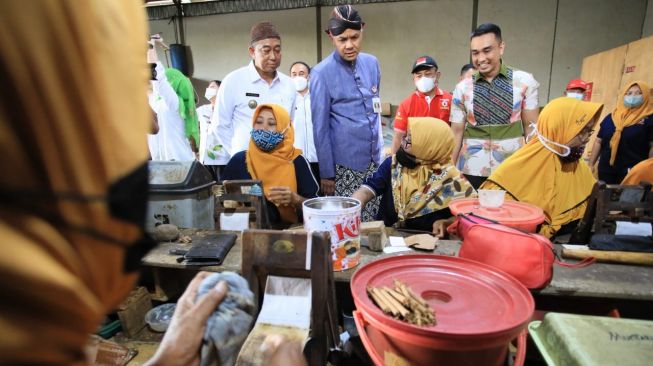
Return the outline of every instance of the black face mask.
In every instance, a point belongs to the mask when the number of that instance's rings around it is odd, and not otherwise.
[[[559,156],[560,160],[564,163],[570,163],[578,161],[582,156],[586,145],[582,145],[584,146],[581,146],[570,148],[570,152],[569,155],[565,156],[566,157]]]
[[[127,273],[136,271],[140,266],[141,258],[157,244],[144,230],[148,200],[149,185],[148,180],[148,166],[145,162],[137,168],[111,184],[106,195],[90,196],[81,195],[75,192],[53,192],[45,191],[39,192],[29,191],[7,190],[0,186],[0,204],[25,212],[29,212],[40,217],[55,226],[71,229],[103,241],[110,245],[115,245],[125,249],[124,271]],[[48,208],[58,200],[82,202],[107,201],[111,216],[136,225],[143,229],[142,236],[131,243],[119,241],[94,228],[74,224],[68,221],[58,213],[49,211]]]
[[[404,147],[399,147],[398,151],[396,153],[396,158],[399,163],[403,166],[407,168],[411,169],[415,168],[418,164],[416,160],[415,156],[408,153],[402,148]]]

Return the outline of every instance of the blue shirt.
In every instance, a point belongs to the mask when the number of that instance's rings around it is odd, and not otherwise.
[[[382,146],[380,113],[374,113],[373,98],[379,98],[380,72],[378,61],[373,55],[360,53],[354,63],[343,60],[337,52],[333,52],[312,69],[310,78],[311,106],[314,139],[322,178],[335,178],[335,164],[358,171],[363,172],[369,167],[371,162],[380,163]]]
[[[365,180],[363,184],[372,190],[376,196],[381,196],[380,208],[377,215],[376,219],[384,221],[385,226],[391,226],[398,221],[398,215],[394,205],[394,200],[391,175],[392,169],[392,157],[388,157],[382,163],[374,174]],[[405,227],[409,229],[427,231],[431,232],[433,224],[436,220],[445,219],[452,216],[450,209],[446,208],[425,215],[405,220]]]
[[[615,131],[615,126],[611,114],[608,114],[601,123],[599,132],[597,136],[601,139],[601,145],[599,165],[598,166],[599,172],[605,172],[611,174],[616,174],[625,175],[629,169],[643,160],[648,159],[651,146],[653,142],[653,116],[648,116],[637,123],[623,129],[620,141],[618,147],[614,165],[610,166],[610,158],[611,154],[610,141]]]
[[[297,194],[305,198],[316,198],[319,188],[318,183],[313,175],[308,162],[301,154],[293,161],[297,185]],[[221,177],[225,180],[251,180],[252,178],[247,169],[246,160],[246,151],[242,151],[235,154],[228,162]],[[267,202],[268,215],[271,223],[276,223],[281,222],[281,217],[278,210],[275,205],[268,201]],[[301,216],[301,209],[297,211]]]

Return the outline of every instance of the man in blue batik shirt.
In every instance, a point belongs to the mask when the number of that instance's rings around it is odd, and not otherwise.
[[[383,143],[381,132],[379,87],[380,83],[380,69],[376,57],[360,52],[362,44],[364,23],[356,10],[349,4],[334,7],[326,31],[336,50],[315,66],[311,74],[310,85],[312,102],[311,107],[314,127],[313,131],[320,171],[322,192],[327,195],[350,196],[362,183],[365,178],[372,175],[380,162]],[[379,200],[376,198],[363,208],[362,221],[372,221],[378,210]]]

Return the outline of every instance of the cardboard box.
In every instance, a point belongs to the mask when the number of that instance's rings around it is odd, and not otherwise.
[[[392,112],[391,103],[387,102],[383,102],[385,103],[381,103],[381,115],[384,116],[388,117],[391,116]]]

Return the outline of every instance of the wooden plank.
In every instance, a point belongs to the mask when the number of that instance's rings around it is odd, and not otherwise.
[[[288,342],[298,342],[302,343],[308,338],[308,330],[302,330],[298,328],[285,327],[266,324],[256,323],[254,327],[250,332],[238,355],[236,366],[260,366],[266,364],[265,354],[260,350],[266,338],[270,335],[281,335],[285,337]]]
[[[538,293],[547,295],[560,296],[611,298],[653,301],[653,268],[640,266],[597,263],[584,268],[576,269],[554,266],[554,276],[550,285]],[[153,267],[163,267],[173,269],[191,269],[176,262],[177,256],[168,254],[168,250],[181,244],[169,243],[162,243],[144,258],[143,265]],[[210,266],[192,269],[218,272],[228,270],[240,273],[242,249],[240,236],[222,266]],[[360,265],[352,269],[340,272],[334,272],[334,281],[348,283],[356,270],[375,259],[396,254],[387,254],[374,252],[362,247]],[[434,254],[441,255],[456,256],[460,247],[460,242],[451,240],[440,240]],[[203,235],[216,232],[211,230],[183,229],[181,235]],[[389,235],[398,235],[392,229],[388,229]]]
[[[130,295],[119,305],[117,313],[121,323],[123,331],[127,337],[132,337],[145,327],[145,315],[152,307],[150,296],[145,287],[138,287],[130,293]]]
[[[605,51],[584,58],[581,73],[581,78],[586,81],[593,82],[593,88],[591,101],[605,104],[602,114],[602,118],[606,115],[611,112],[615,105],[616,97],[620,90],[625,57],[628,49],[628,45],[625,45]]]
[[[592,55],[584,58],[582,66],[581,79],[588,82],[593,82],[593,87],[591,101],[604,104],[603,110],[584,153],[584,157],[589,157],[599,130],[599,125],[603,118],[614,109],[616,102],[616,97],[619,92],[626,54],[629,45],[624,45],[619,47]]]
[[[653,253],[626,252],[622,251],[584,250],[563,249],[562,252],[564,258],[583,259],[593,257],[598,261],[603,262],[621,263],[653,266]]]
[[[604,299],[620,299],[653,301],[653,267],[621,264],[596,263],[582,268],[569,268],[553,265],[554,273],[552,282],[544,289],[538,294],[567,297],[586,297]]]
[[[629,43],[625,58],[623,75],[620,84],[619,91],[623,90],[627,84],[633,81],[640,80],[646,82],[650,87],[653,82],[653,67],[650,66],[651,60],[653,60],[653,36],[651,36]]]
[[[183,269],[187,269],[195,271],[211,271],[215,272],[228,271],[240,272],[242,253],[242,249],[241,236],[239,235],[234,245],[224,259],[222,265],[218,266],[187,266],[176,261],[181,256],[169,254],[170,250],[176,249],[187,250],[199,239],[208,235],[215,235],[216,231],[212,230],[196,229],[182,229],[179,236],[190,236],[193,242],[186,244],[176,242],[164,243],[160,243],[154,248],[142,259],[141,263],[145,266]],[[232,231],[221,231],[224,233],[240,233]]]

